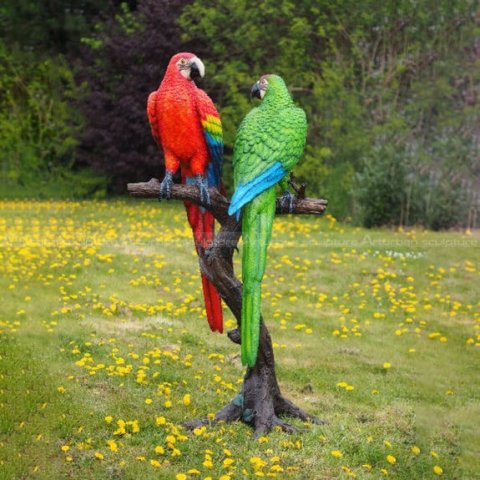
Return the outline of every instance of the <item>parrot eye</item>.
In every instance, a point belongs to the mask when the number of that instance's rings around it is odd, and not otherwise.
[[[187,62],[186,59],[182,58],[180,61],[180,65],[184,66],[184,64],[185,66]]]

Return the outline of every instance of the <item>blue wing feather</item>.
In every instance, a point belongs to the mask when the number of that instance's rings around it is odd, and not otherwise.
[[[231,200],[228,212],[230,216],[236,214],[238,220],[241,209],[244,205],[252,200],[261,193],[272,186],[279,182],[287,173],[283,166],[280,162],[276,162],[272,166],[265,170],[262,174],[245,184],[238,185]]]

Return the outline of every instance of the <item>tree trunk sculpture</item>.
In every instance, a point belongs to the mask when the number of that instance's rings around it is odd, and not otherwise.
[[[275,372],[275,364],[271,338],[262,318],[258,356],[255,366],[247,369],[241,391],[232,401],[217,413],[212,421],[206,418],[185,422],[186,428],[193,429],[203,425],[223,422],[242,421],[252,426],[256,437],[266,433],[276,427],[288,432],[298,432],[297,428],[279,418],[284,415],[319,424],[324,423],[314,416],[305,412],[283,396],[280,391]],[[199,256],[201,271],[216,287],[221,296],[236,318],[238,328],[228,332],[228,336],[233,343],[240,344],[240,331],[242,296],[242,284],[234,274],[232,258],[241,236],[241,223],[227,213],[229,201],[215,189],[210,189],[210,204],[203,203],[198,190],[195,186],[174,185],[172,189],[172,199],[193,202],[209,210],[214,216],[221,226],[212,246]],[[295,201],[291,213],[277,201],[276,214],[309,214],[322,215],[327,207],[327,200],[307,198],[300,198]],[[160,184],[157,179],[151,179],[148,183],[128,183],[128,191],[131,196],[143,198],[158,198]]]

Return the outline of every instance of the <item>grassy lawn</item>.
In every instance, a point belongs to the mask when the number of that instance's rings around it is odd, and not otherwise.
[[[0,479],[227,479],[258,477],[310,479],[356,478],[361,479],[480,479],[480,390],[479,386],[480,324],[480,233],[435,233],[419,231],[366,230],[340,225],[333,218],[277,217],[264,286],[263,311],[274,341],[279,380],[285,394],[308,411],[330,422],[326,427],[305,425],[306,433],[292,436],[277,432],[253,441],[250,428],[242,424],[221,425],[187,434],[179,425],[185,420],[214,413],[235,395],[243,378],[238,348],[224,336],[209,333],[202,305],[199,274],[190,233],[180,204],[133,201],[107,202],[0,202],[0,286],[2,306],[0,316]],[[225,310],[226,327],[234,327],[233,316]]]

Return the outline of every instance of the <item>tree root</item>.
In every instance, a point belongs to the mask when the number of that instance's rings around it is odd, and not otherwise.
[[[324,425],[328,423],[304,411],[289,400],[281,396],[274,401],[276,402],[265,401],[259,406],[260,410],[252,410],[244,407],[244,401],[241,393],[217,413],[213,419],[206,418],[202,418],[184,422],[183,425],[187,430],[192,431],[197,428],[208,425],[215,425],[219,423],[229,423],[240,421],[250,426],[254,427],[254,438],[267,434],[276,428],[290,434],[301,433],[306,429],[301,429],[288,423],[280,418],[282,416],[298,419],[304,422],[309,422],[315,425]]]

